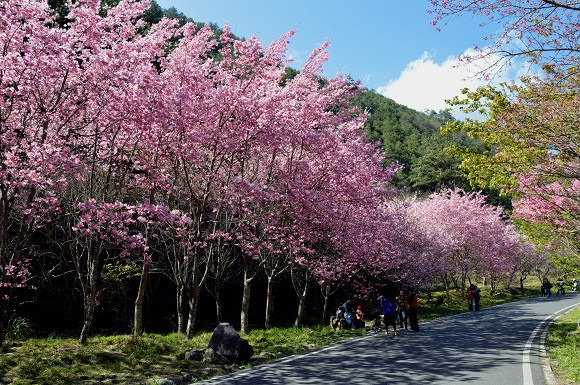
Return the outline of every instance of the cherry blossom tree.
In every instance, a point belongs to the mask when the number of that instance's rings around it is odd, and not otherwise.
[[[454,283],[456,289],[463,290],[467,280],[470,280],[470,273],[491,278],[493,290],[499,280],[514,268],[514,256],[521,250],[516,228],[508,222],[500,208],[485,204],[485,197],[480,193],[466,193],[460,190],[446,190],[432,195],[424,201],[413,201],[410,213],[422,231],[430,238],[431,252],[425,254],[427,262],[433,258],[436,265],[443,269],[442,276],[448,295],[450,283]]]
[[[86,100],[78,88],[76,80],[76,64],[67,54],[65,47],[70,43],[62,31],[47,27],[52,15],[44,2],[5,1],[0,3],[0,44],[3,48],[0,54],[0,304],[0,343],[4,335],[6,319],[9,315],[9,306],[18,290],[28,286],[31,278],[28,265],[36,253],[30,238],[49,223],[59,211],[57,194],[68,185],[66,180],[78,178],[81,167],[78,155],[69,145],[68,139],[73,132],[70,123]]]
[[[492,59],[489,64],[502,66],[517,58],[523,57],[534,62],[563,68],[577,65],[580,51],[580,31],[578,19],[580,12],[580,5],[574,1],[548,0],[531,0],[527,1],[507,0],[430,0],[434,9],[427,11],[433,15],[432,24],[439,28],[454,18],[464,16],[475,16],[483,20],[480,25],[489,25],[498,30],[496,26],[500,24],[499,31],[486,37],[489,42],[489,48],[476,48],[481,57]],[[469,60],[474,58],[465,58]]]
[[[161,23],[144,36],[137,32],[141,25],[137,20],[147,8],[147,2],[121,1],[118,7],[108,9],[105,17],[100,15],[100,2],[96,0],[67,4],[70,10],[67,27],[59,27],[46,3],[13,0],[0,3],[3,42],[2,89],[2,136],[5,181],[11,181],[3,190],[3,207],[7,224],[20,207],[23,241],[52,213],[58,212],[63,215],[66,233],[69,239],[67,249],[75,263],[85,302],[85,321],[80,341],[85,342],[98,298],[100,273],[103,263],[103,239],[74,231],[87,204],[104,210],[110,203],[117,211],[127,181],[132,171],[130,158],[135,149],[139,130],[146,126],[146,117],[139,112],[147,110],[147,98],[139,94],[155,87],[152,83],[158,73],[153,63],[162,56],[169,23]],[[23,242],[15,250],[25,250]],[[17,164],[22,170],[14,173]]]

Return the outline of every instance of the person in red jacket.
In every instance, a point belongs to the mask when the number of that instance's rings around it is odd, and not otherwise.
[[[473,311],[474,298],[475,298],[474,294],[475,286],[476,285],[472,284],[468,287],[466,296],[468,303],[468,309],[469,311]]]
[[[409,319],[410,327],[413,332],[419,332],[418,315],[418,297],[416,293],[411,289],[409,289],[407,295],[407,301],[409,305]]]

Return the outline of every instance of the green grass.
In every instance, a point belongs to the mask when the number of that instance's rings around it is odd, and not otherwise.
[[[450,290],[450,297],[448,300],[445,291],[441,288],[437,288],[432,293],[431,303],[427,303],[427,293],[422,294],[419,299],[419,320],[424,321],[466,312],[468,309],[467,301],[462,294],[454,290]],[[481,293],[480,309],[484,309],[489,307],[540,295],[539,284],[538,287],[528,287],[499,291],[491,295],[489,287],[480,287]]]
[[[146,334],[139,338],[128,336],[104,336],[90,338],[85,346],[79,345],[76,339],[51,338],[43,339],[30,339],[20,342],[7,342],[6,347],[8,352],[0,354],[0,376],[10,377],[15,385],[35,385],[122,384],[153,384],[164,378],[182,377],[189,373],[194,379],[202,379],[238,370],[238,366],[215,366],[184,360],[183,356],[188,349],[205,348],[211,336],[211,332],[197,333],[191,341],[178,334],[162,335]],[[329,327],[318,326],[310,328],[273,328],[269,330],[254,330],[244,336],[254,348],[255,354],[253,358],[265,362],[291,355],[301,353],[365,333],[365,330],[333,332]],[[103,351],[121,352],[127,355],[119,359],[106,358],[99,354]]]
[[[146,334],[137,339],[127,335],[91,337],[85,346],[79,345],[76,339],[58,338],[30,339],[14,338],[6,342],[5,352],[0,354],[0,377],[12,378],[14,385],[58,385],[141,384],[156,385],[161,379],[188,376],[194,381],[232,372],[241,369],[236,365],[211,365],[184,360],[186,350],[206,348],[212,332],[199,332],[190,340],[179,334],[160,335],[156,334]],[[352,331],[333,331],[327,324],[301,328],[273,328],[269,330],[256,329],[244,336],[254,348],[254,360],[265,362],[309,351],[366,333],[365,329]],[[461,294],[451,290],[451,297],[448,301],[443,290],[432,292],[432,301],[427,303],[427,294],[421,294],[419,314],[421,321],[467,311],[467,303]],[[512,291],[490,295],[489,288],[482,288],[481,308],[539,295],[538,284],[536,288]],[[102,351],[119,352],[126,355],[121,358],[113,359],[102,356]],[[536,284],[530,281],[530,288]],[[247,363],[240,368],[248,367]]]
[[[563,385],[580,384],[580,328],[578,324],[580,321],[580,307],[576,307],[575,309],[556,320],[549,330],[546,343],[546,348],[552,365],[552,369],[556,378],[558,384]]]

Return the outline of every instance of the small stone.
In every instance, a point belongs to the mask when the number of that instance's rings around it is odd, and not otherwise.
[[[121,352],[117,352],[104,350],[96,353],[99,357],[111,360],[117,360],[126,357],[126,354]]]
[[[6,377],[2,377],[1,379],[0,377],[0,382],[4,384],[11,384],[13,382],[11,378]]]
[[[257,359],[255,359],[251,361],[250,360],[249,365],[253,367],[256,366],[263,364],[263,360]]]
[[[193,350],[186,351],[184,356],[185,360],[198,361],[204,360],[203,359],[205,350],[203,349],[193,349]]]

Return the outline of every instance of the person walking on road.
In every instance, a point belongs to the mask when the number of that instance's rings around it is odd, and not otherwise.
[[[576,292],[578,285],[578,281],[575,279],[573,279],[573,287],[572,291]]]
[[[409,289],[408,292],[407,299],[409,306],[409,317],[410,327],[413,332],[419,332],[418,315],[418,296],[413,290]]]
[[[396,336],[398,332],[397,331],[396,319],[397,311],[397,303],[394,298],[381,297],[381,305],[383,312],[383,318],[385,326],[385,335],[388,335],[388,329],[391,324],[394,330],[394,335]]]
[[[557,295],[561,294],[564,295],[565,293],[564,286],[564,282],[561,277],[556,283],[557,287]]]
[[[545,295],[549,297],[551,296],[551,291],[552,285],[548,279],[546,278],[544,278],[544,284]]]
[[[396,297],[398,314],[399,326],[402,330],[403,326],[406,330],[408,327],[408,305],[407,298],[403,290],[401,290],[398,297]]]

